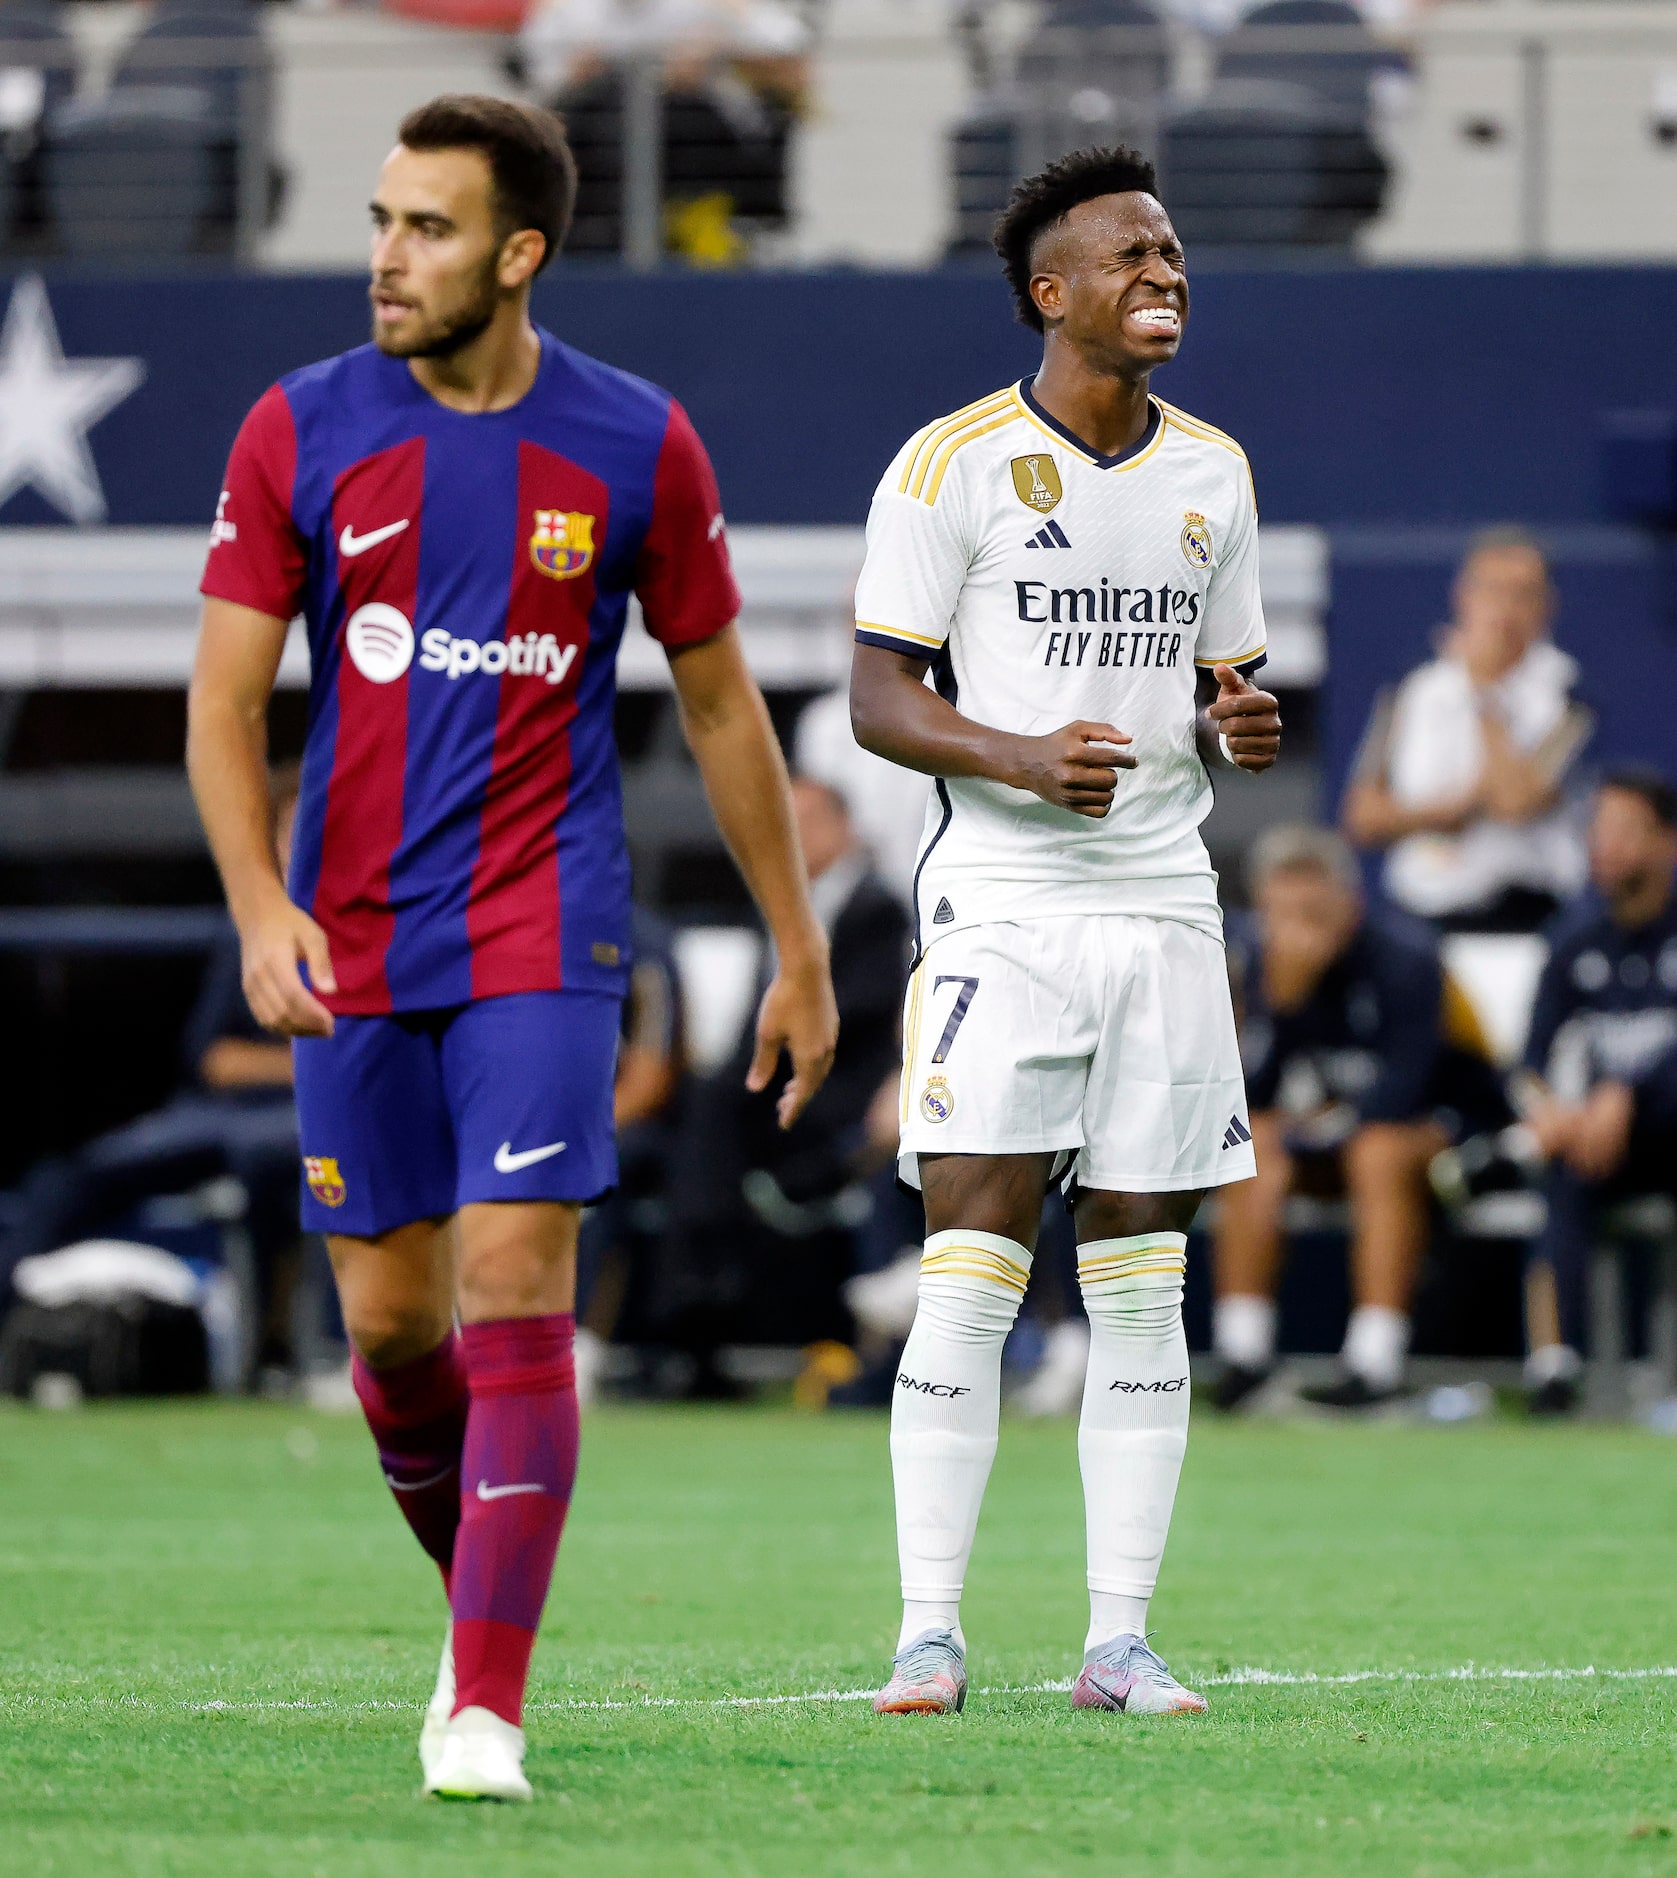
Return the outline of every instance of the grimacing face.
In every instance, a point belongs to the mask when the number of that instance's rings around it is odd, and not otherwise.
[[[1061,221],[1039,235],[1033,259],[1032,294],[1046,322],[1059,330],[1083,355],[1121,376],[1138,377],[1171,360],[1179,347],[1188,312],[1188,289],[1181,246],[1164,207],[1149,193],[1131,191],[1094,198],[1076,205]]]
[[[502,296],[535,271],[514,249],[534,242],[538,261],[543,243],[534,230],[507,237],[496,225],[492,174],[486,156],[474,149],[415,151],[398,144],[383,163],[371,208],[373,226],[370,294],[375,344],[388,355],[401,358],[446,357],[478,337],[493,320]]]

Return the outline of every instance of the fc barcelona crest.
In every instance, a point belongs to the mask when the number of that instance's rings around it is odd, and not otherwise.
[[[303,1166],[309,1190],[320,1203],[330,1208],[342,1207],[346,1198],[346,1187],[336,1157],[304,1157]]]
[[[559,581],[574,578],[587,570],[594,557],[594,516],[587,513],[537,510],[534,514],[534,530],[530,539],[531,558],[537,570]]]

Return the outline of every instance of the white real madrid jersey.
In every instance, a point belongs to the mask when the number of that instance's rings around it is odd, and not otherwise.
[[[1099,458],[1035,403],[1027,379],[918,432],[897,455],[873,498],[856,601],[858,641],[931,660],[937,686],[969,719],[1017,734],[1042,735],[1079,719],[1109,723],[1131,737],[1136,769],[1119,771],[1113,809],[1098,822],[986,778],[938,778],[927,813],[913,895],[918,946],[971,923],[1069,913],[1141,914],[1183,920],[1221,936],[1215,877],[1198,831],[1213,797],[1195,742],[1196,668],[1258,662],[1264,650],[1255,500],[1247,460],[1231,438],[1153,398],[1148,432],[1120,458]]]

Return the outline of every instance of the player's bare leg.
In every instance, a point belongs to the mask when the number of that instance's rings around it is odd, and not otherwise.
[[[1360,1408],[1376,1404],[1401,1392],[1410,1328],[1409,1308],[1428,1230],[1427,1163],[1449,1143],[1446,1133],[1436,1122],[1365,1123],[1344,1146],[1342,1161],[1352,1224],[1350,1255],[1353,1307],[1342,1352],[1343,1380],[1305,1393],[1311,1399],[1331,1407]]]
[[[1282,1120],[1274,1111],[1256,1111],[1249,1118],[1257,1166],[1256,1178],[1223,1187],[1219,1192],[1213,1231],[1214,1275],[1213,1347],[1224,1365],[1217,1387],[1217,1406],[1232,1409],[1263,1383],[1274,1366],[1276,1349],[1276,1302],[1282,1268],[1284,1208],[1293,1177],[1292,1161],[1285,1148]]]
[[[1182,1687],[1146,1644],[1148,1605],[1157,1581],[1185,1449],[1189,1411],[1189,1368],[1182,1318],[1186,1236],[1204,1194],[1198,1191],[1152,1194],[1084,1190],[1076,1205],[1080,1284],[1091,1328],[1091,1346],[1079,1432],[1079,1456],[1085,1492],[1090,1623],[1073,1705],[1135,1713],[1204,1712],[1205,1699]]]
[[[580,1208],[567,1203],[467,1204],[457,1216],[458,1251],[457,1288],[470,1399],[461,1467],[461,1518],[450,1590],[455,1688],[452,1711],[436,1761],[427,1771],[426,1790],[448,1798],[522,1800],[532,1797],[523,1773],[522,1703],[531,1653],[574,1481],[579,1437],[573,1358],[575,1261]]]
[[[964,1642],[958,1615],[964,1574],[998,1436],[1001,1354],[1027,1281],[1052,1155],[945,1155],[920,1158],[928,1231],[922,1262],[917,1315],[901,1359],[893,1401],[891,1440],[904,1614],[892,1678],[874,1704],[881,1713],[946,1713],[960,1710],[965,1695]]]

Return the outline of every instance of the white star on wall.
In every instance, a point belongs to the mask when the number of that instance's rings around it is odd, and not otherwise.
[[[146,374],[140,358],[64,359],[45,284],[36,274],[17,281],[0,335],[0,506],[25,487],[31,487],[74,523],[89,524],[103,521],[108,509],[87,438],[87,431],[139,386]]]

